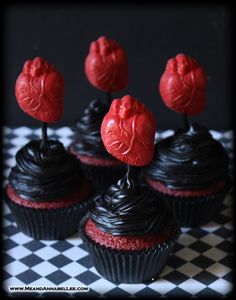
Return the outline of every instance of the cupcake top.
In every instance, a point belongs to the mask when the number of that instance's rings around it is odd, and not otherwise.
[[[72,129],[74,132],[74,148],[77,153],[82,155],[89,156],[97,156],[103,158],[109,159],[113,159],[111,155],[107,152],[104,146],[101,138],[100,129],[102,121],[104,117],[108,110],[108,107],[104,104],[98,99],[94,99],[96,100],[91,101],[87,108],[85,109],[83,114],[77,119],[73,128]]]
[[[75,157],[67,153],[62,143],[56,140],[47,140],[47,146],[43,148],[41,145],[41,140],[33,140],[28,143],[17,152],[16,157],[16,165],[12,169],[9,178],[9,183],[18,195],[25,199],[33,201],[47,201],[59,199],[78,188],[78,187],[82,182],[84,177],[78,161]]]
[[[137,184],[127,175],[124,178],[120,179],[117,183],[112,185],[105,193],[96,198],[94,205],[91,210],[90,217],[97,227],[104,232],[117,236],[139,236],[149,234],[163,234],[169,229],[172,223],[172,217],[169,211],[156,197],[150,189],[143,185]]]
[[[187,189],[194,190],[207,188],[212,185],[220,181],[227,179],[228,173],[228,156],[221,143],[214,139],[210,133],[206,128],[195,123],[193,123],[188,130],[182,129],[177,129],[173,135],[160,141],[156,144],[156,148],[155,155],[151,163],[145,168],[144,173],[147,178],[153,179],[162,182],[167,188],[178,190],[185,190]]]

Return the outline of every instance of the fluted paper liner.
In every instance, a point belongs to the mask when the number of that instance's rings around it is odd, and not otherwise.
[[[4,199],[6,203],[9,207],[12,213],[17,225],[22,232],[27,235],[35,239],[40,240],[40,239],[47,240],[57,240],[66,238],[71,235],[77,232],[79,223],[81,219],[87,212],[91,206],[93,202],[93,198],[92,196],[68,207],[48,209],[37,209],[23,206],[16,203],[11,200],[8,196],[5,188],[4,193]]]
[[[84,227],[89,216],[85,216],[82,220],[79,232],[82,239],[87,247],[91,259],[98,272],[106,279],[116,283],[136,283],[149,282],[157,278],[157,276],[161,273],[176,242],[180,234],[180,230],[178,226],[174,224],[172,231],[171,236],[163,243],[146,250],[132,250],[128,251],[112,249],[99,244],[95,242],[88,237],[84,230]]]

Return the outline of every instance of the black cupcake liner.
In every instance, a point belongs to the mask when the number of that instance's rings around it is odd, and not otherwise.
[[[17,225],[22,232],[27,235],[35,239],[40,240],[57,240],[64,239],[77,232],[79,224],[83,216],[85,215],[92,205],[94,198],[91,196],[84,200],[80,202],[67,207],[51,209],[36,209],[17,204],[10,199],[7,194],[5,188],[4,193],[4,199],[11,211]]]
[[[83,229],[89,216],[85,216],[81,222],[79,231],[80,235],[88,250],[92,262],[99,273],[108,280],[117,283],[137,283],[150,282],[156,279],[163,269],[173,249],[180,234],[180,228],[176,225],[174,225],[169,239],[163,243],[155,246],[147,250],[128,251],[112,249],[99,244],[90,239]]]
[[[81,162],[81,166],[84,172],[85,176],[86,177],[91,181],[95,189],[97,194],[100,194],[104,192],[114,183],[125,175],[127,171],[127,167],[123,164],[114,166],[96,166],[88,164]]]
[[[221,210],[222,204],[229,190],[231,183],[227,182],[224,188],[219,191],[209,195],[201,196],[178,196],[170,195],[159,192],[152,188],[149,184],[148,186],[153,189],[159,198],[166,202],[169,207],[172,211],[176,218],[179,222],[181,227],[197,227],[205,224],[213,220],[214,216]]]

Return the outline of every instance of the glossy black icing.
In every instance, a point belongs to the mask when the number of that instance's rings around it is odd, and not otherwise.
[[[182,128],[175,131],[174,135],[159,141],[156,145],[154,158],[150,164],[145,168],[144,173],[145,177],[162,182],[165,186],[171,189],[182,190],[191,189],[189,190],[194,190],[207,188],[215,183],[228,178],[228,156],[221,143],[214,139],[207,128],[200,126],[196,123],[193,123],[188,130],[182,129]]]
[[[96,224],[98,228],[105,232],[115,235],[131,235],[158,234],[158,233],[162,234],[169,228],[172,223],[172,216],[164,204],[158,199],[151,189],[144,185],[141,185],[129,178],[128,173],[127,175],[111,186],[107,191],[107,192],[97,197],[90,213],[90,217]]]
[[[76,152],[82,155],[89,156],[93,156],[100,157],[108,159],[114,159],[106,150],[104,146],[101,138],[100,129],[102,121],[104,117],[108,111],[108,106],[102,103],[99,99],[94,99],[96,100],[91,101],[87,108],[84,111],[83,115],[78,118],[75,122],[74,126],[72,129],[74,132],[74,140],[73,147]]]
[[[47,147],[42,147],[41,140],[33,140],[28,143],[17,152],[16,157],[16,165],[12,169],[9,176],[9,182],[17,194],[26,199],[33,201],[45,201],[56,200],[66,195],[79,187],[79,186],[83,180],[83,174],[78,161],[75,157],[67,153],[62,143],[56,140],[47,140]]]

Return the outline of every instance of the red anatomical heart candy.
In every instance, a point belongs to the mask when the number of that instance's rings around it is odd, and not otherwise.
[[[136,99],[128,95],[120,99],[116,99],[112,101],[109,112],[105,116],[102,122],[101,129],[101,134],[104,145],[107,151],[116,158],[130,165],[139,166],[147,165],[152,159],[154,152],[154,138],[156,127],[156,122],[152,113],[145,108],[144,104],[141,103]]]
[[[116,41],[109,39],[103,36],[97,40],[91,43],[90,50],[85,62],[85,72],[88,79],[91,84],[97,88],[103,91],[108,92],[117,92],[123,89],[127,86],[128,80],[128,63],[127,56],[124,50],[120,47]]]
[[[55,68],[46,61],[39,57],[37,57],[33,60],[28,60],[24,65],[22,72],[17,79],[15,89],[15,94],[19,105],[24,112],[37,119],[44,122],[56,122],[62,116],[63,112],[64,105],[63,101],[64,95],[64,81],[62,77]]]
[[[194,115],[199,113],[203,111],[205,107],[206,97],[206,85],[207,81],[205,73],[203,69],[196,60],[186,55],[182,54],[178,54],[175,58],[172,58],[168,60],[165,71],[161,78],[159,87],[161,96],[164,102],[168,107],[176,112],[190,115]]]

